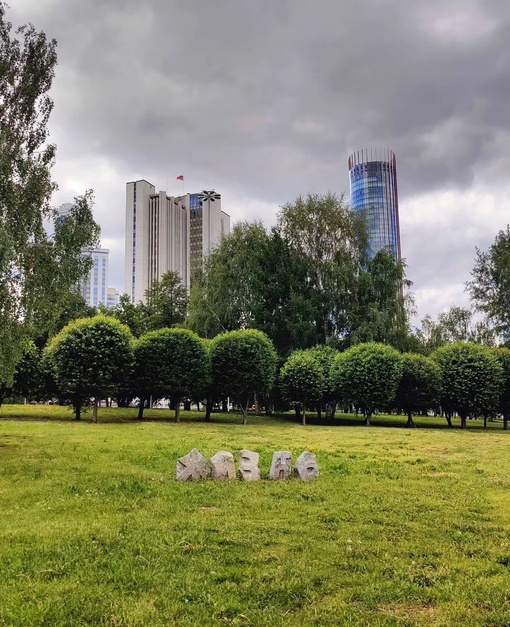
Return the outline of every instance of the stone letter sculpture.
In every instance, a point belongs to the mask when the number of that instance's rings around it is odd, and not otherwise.
[[[291,468],[291,463],[292,453],[287,451],[278,451],[273,454],[272,462],[269,477],[270,480],[282,480],[290,478]]]
[[[208,459],[203,456],[197,449],[192,449],[189,454],[178,459],[177,464],[176,477],[178,481],[196,481],[206,479],[208,476],[210,468]]]
[[[319,469],[316,460],[315,454],[305,451],[300,455],[296,461],[294,469],[294,476],[299,479],[306,481],[307,480],[313,479],[319,476]]]
[[[210,460],[211,470],[211,475],[213,479],[226,480],[231,480],[236,478],[233,454],[225,451],[220,451],[213,456]]]
[[[260,480],[260,471],[258,467],[259,457],[258,453],[244,449],[240,451],[239,475],[240,479],[246,481],[255,481]]]

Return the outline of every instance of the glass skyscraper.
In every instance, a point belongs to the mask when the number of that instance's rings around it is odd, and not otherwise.
[[[363,149],[355,152],[349,156],[348,163],[350,183],[350,192],[351,208],[356,212],[365,211],[367,217],[370,249],[368,254],[372,257],[383,248],[388,247],[393,251],[396,259],[401,259],[396,163],[396,158],[394,152],[390,150]]]

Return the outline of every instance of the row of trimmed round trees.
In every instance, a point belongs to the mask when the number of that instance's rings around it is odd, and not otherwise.
[[[169,398],[175,406],[175,419],[179,421],[180,404],[185,398],[206,402],[208,419],[213,401],[229,397],[241,408],[246,424],[248,408],[254,397],[266,397],[275,386],[277,355],[271,341],[262,332],[255,330],[239,330],[221,334],[210,340],[204,340],[190,330],[178,328],[156,330],[134,339],[128,328],[114,318],[101,315],[74,321],[53,338],[45,349],[44,360],[56,392],[70,400],[79,419],[82,406],[93,400],[93,419],[97,421],[97,413],[100,399],[121,395],[140,398],[139,417],[143,416],[144,402],[150,398]],[[453,413],[459,414],[463,428],[469,415],[488,416],[500,411],[507,429],[510,406],[510,349],[493,349],[470,343],[456,343],[439,348],[430,358],[415,354],[401,354],[388,345],[369,343],[355,346],[341,353],[325,345],[294,352],[281,367],[278,384],[283,397],[301,410],[306,425],[306,409],[311,405],[325,408],[327,417],[332,419],[337,403],[354,406],[362,413],[368,425],[375,409],[397,408],[406,412],[409,426],[414,426],[412,412],[433,408],[440,403],[450,426]]]
[[[510,410],[510,350],[505,348],[490,348],[472,343],[455,343],[440,348],[430,357],[409,353],[400,354],[390,346],[374,343],[356,345],[341,354],[324,346],[293,353],[281,369],[280,380],[283,397],[302,409],[303,424],[306,423],[305,407],[313,402],[334,408],[337,402],[355,406],[364,416],[366,425],[370,423],[371,414],[378,408],[396,408],[406,412],[408,426],[414,426],[413,412],[436,408],[440,403],[450,427],[454,411],[461,418],[461,426],[465,429],[468,416],[483,415],[486,422],[488,416],[498,413],[503,414],[504,428],[507,429]]]
[[[149,332],[137,339],[133,338],[127,326],[110,317],[101,315],[75,321],[64,328],[46,347],[44,359],[53,377],[57,392],[70,399],[78,420],[83,405],[93,400],[93,419],[97,422],[97,412],[100,399],[120,394],[124,390],[127,394],[140,397],[139,418],[143,416],[144,403],[149,398],[170,398],[175,406],[175,419],[179,422],[180,404],[184,398],[206,400],[209,414],[213,398],[230,397],[241,407],[245,424],[249,404],[255,395],[267,395],[275,381],[277,356],[271,341],[260,331],[252,330],[234,331],[222,334],[211,340],[204,340],[190,330],[178,328],[168,328]]]

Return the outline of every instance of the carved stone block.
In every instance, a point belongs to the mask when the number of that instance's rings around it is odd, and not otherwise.
[[[319,470],[315,454],[305,451],[297,458],[294,468],[294,476],[299,479],[304,481],[313,479],[319,476]]]
[[[236,478],[233,454],[229,453],[231,452],[221,451],[212,456],[210,460],[211,472],[212,479],[227,480],[232,480]]]
[[[273,454],[269,477],[270,480],[284,480],[290,478],[292,453],[288,451],[278,451]]]
[[[260,471],[258,466],[259,460],[259,454],[245,449],[244,449],[240,451],[239,474],[240,479],[247,481],[255,481],[260,480]]]
[[[176,477],[178,481],[196,481],[205,479],[208,477],[210,469],[209,460],[202,455],[197,449],[192,449],[186,456],[179,458],[177,462]]]

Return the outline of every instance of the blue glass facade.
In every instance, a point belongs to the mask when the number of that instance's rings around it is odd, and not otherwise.
[[[349,158],[348,163],[349,171],[351,208],[356,212],[366,211],[369,234],[369,253],[372,258],[381,248],[390,247],[397,259],[401,259],[396,163],[395,154],[390,150],[381,151],[370,149],[355,152]]]

